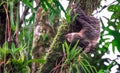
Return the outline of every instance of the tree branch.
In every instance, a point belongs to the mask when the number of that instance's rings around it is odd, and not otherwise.
[[[25,7],[25,9],[22,15],[18,25],[19,25],[19,29],[20,29],[26,15],[27,15],[29,8],[27,7]]]

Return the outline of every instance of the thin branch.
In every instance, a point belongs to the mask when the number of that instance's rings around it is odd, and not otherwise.
[[[15,41],[16,43],[16,47],[18,47],[18,34],[22,24],[23,24],[25,16],[27,15],[29,8],[27,7],[25,7],[25,9],[22,15],[18,24],[18,27],[14,36]]]
[[[94,14],[92,15],[94,15],[101,12],[101,11],[114,3],[118,1],[113,1],[113,2],[107,5],[102,6],[102,8]]]
[[[20,29],[26,15],[27,15],[29,8],[27,7],[25,7],[25,9],[22,15],[18,25],[19,25],[19,29]]]
[[[7,28],[6,26],[7,31],[6,31],[8,35],[8,41],[12,40],[11,39],[11,30],[9,17],[8,12],[8,8],[6,4],[4,6],[3,4],[6,14],[6,22]]]

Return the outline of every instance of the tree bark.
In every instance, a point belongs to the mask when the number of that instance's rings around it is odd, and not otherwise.
[[[61,25],[58,30],[57,34],[54,39],[50,47],[49,53],[47,54],[47,58],[46,62],[41,68],[40,73],[48,73],[55,67],[56,61],[56,60],[60,58],[62,54],[62,44],[64,43],[65,39],[65,37],[64,37],[67,31],[68,31],[68,26],[69,28],[68,24],[69,25],[68,23],[65,23]]]
[[[78,8],[79,7],[84,10],[87,15],[91,15],[94,10],[98,8],[96,7],[99,7],[101,0],[75,0],[75,6],[76,4]]]
[[[0,7],[0,47],[2,47],[5,42],[8,42],[8,48],[11,49],[12,42],[13,43],[14,43],[16,48],[17,46],[18,48],[18,38],[17,34],[14,34],[15,31],[11,28],[10,13],[10,8],[7,2],[6,2],[0,1],[0,2],[2,5]],[[4,59],[1,59],[1,63],[3,60],[3,64],[1,64],[0,68],[0,72],[4,73],[2,72],[6,71],[7,67],[9,69],[11,68],[11,69],[10,72],[13,73],[14,70],[15,69],[10,67],[14,66],[13,65],[11,62],[10,64],[6,66],[5,63],[11,58],[11,54],[6,54]],[[17,10],[19,13],[18,9],[19,11],[19,2],[15,2],[17,3],[13,3],[13,18],[14,24],[17,18],[16,14],[17,16]],[[3,4],[1,3],[3,2]],[[19,30],[18,31],[19,33]]]
[[[1,5],[0,8],[0,46],[1,48],[5,41],[5,29],[6,25],[5,27],[6,21],[6,15],[5,11],[3,7],[3,5]]]

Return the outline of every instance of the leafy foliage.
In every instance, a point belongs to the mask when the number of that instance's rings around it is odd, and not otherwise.
[[[18,30],[19,28],[19,37],[18,35],[19,42],[18,42],[19,44],[17,48],[14,43],[11,43],[11,48],[9,47],[9,43],[7,42],[3,43],[5,44],[0,47],[0,65],[3,69],[4,67],[5,73],[10,73],[11,69],[12,70],[16,73],[17,72],[26,73],[30,73],[32,69],[31,66],[33,62],[36,62],[41,64],[45,63],[45,60],[43,58],[37,59],[32,59],[31,51],[32,51],[33,34],[35,18],[35,14],[37,9],[41,6],[43,7],[43,10],[48,12],[49,13],[49,17],[48,18],[52,26],[54,20],[54,16],[57,15],[60,20],[61,16],[60,18],[60,13],[62,10],[65,14],[66,20],[69,24],[70,20],[70,18],[71,10],[65,10],[58,0],[41,0],[41,2],[37,5],[39,6],[34,7],[34,1],[30,0],[13,0],[9,1],[9,0],[6,1],[7,0],[0,2],[0,7],[5,4],[9,5],[8,6],[10,22],[13,36],[10,38],[15,39],[12,37],[14,37]],[[97,47],[99,49],[94,53],[94,57],[92,57],[83,53],[81,53],[81,50],[76,49],[77,47],[76,48],[77,43],[71,50],[70,44],[69,46],[66,42],[62,45],[61,44],[64,53],[65,61],[62,65],[61,72],[63,71],[66,66],[67,66],[67,70],[71,73],[78,73],[82,72],[87,73],[97,73],[98,70],[98,73],[110,73],[111,68],[117,65],[119,66],[118,71],[120,70],[120,64],[115,60],[111,60],[107,58],[106,59],[102,59],[105,53],[108,53],[108,48],[112,43],[112,49],[114,53],[115,51],[115,47],[120,53],[120,46],[119,48],[120,42],[120,4],[120,0],[116,0],[117,2],[117,4],[113,4],[108,7],[108,11],[113,13],[111,17],[111,18],[104,17],[106,18],[108,22],[108,26],[106,27],[103,21],[103,19],[100,19],[103,31],[101,31],[101,33],[100,40],[98,45],[100,45],[103,43],[105,43],[101,48]],[[25,16],[23,24],[22,23],[20,30],[19,27],[19,10],[15,5],[20,2],[23,4],[24,8],[28,8],[28,10]],[[42,36],[42,38],[43,42],[47,42],[46,37],[47,39],[49,38],[46,33],[45,35]],[[111,36],[113,37],[112,41],[109,37],[103,38],[106,36]],[[107,66],[103,63],[106,62],[110,64]],[[73,22],[74,20],[74,19],[77,15],[77,14],[73,17]],[[78,58],[79,54],[80,56],[80,61]],[[31,14],[29,18],[26,17],[29,16],[30,13]],[[0,34],[0,38],[2,35],[3,34]],[[13,15],[14,13],[15,11],[15,15]],[[113,29],[110,28],[112,27]],[[102,53],[97,53],[100,52]],[[109,41],[110,39],[111,41]],[[108,33],[105,33],[106,32]],[[119,58],[119,55],[118,56]]]
[[[83,53],[80,53],[83,51],[79,49],[81,48],[77,49],[79,48],[77,48],[78,42],[73,46],[75,47],[70,48],[72,47],[65,42],[62,46],[63,46],[63,50],[65,58],[65,62],[63,63],[62,68],[66,66],[64,65],[66,65],[68,69],[68,73],[97,73],[97,71],[95,67],[91,65],[90,64],[86,58],[87,58],[87,55]]]
[[[11,71],[10,70],[11,69],[13,69],[15,73],[16,72],[20,72],[29,73],[31,69],[30,70],[30,65],[32,62],[36,62],[41,63],[41,64],[45,62],[43,59],[28,59],[26,53],[26,47],[27,49],[26,45],[22,46],[24,45],[19,46],[21,47],[15,48],[15,46],[13,43],[11,49],[8,48],[8,43],[7,42],[2,46],[4,47],[0,48],[0,62],[3,62],[4,63],[6,59],[3,59],[7,56],[9,56],[9,58],[6,62],[6,65],[7,67],[8,66],[7,68],[6,66],[6,71],[7,72]],[[9,68],[9,64],[10,66],[11,64],[15,67],[11,68],[9,69]]]
[[[118,55],[117,58],[112,60],[108,58],[104,58],[104,59],[102,58],[106,52],[107,53],[109,54],[110,53],[109,50],[111,49],[107,48],[111,45],[112,45],[112,52],[114,53],[116,52],[116,48],[120,53],[120,46],[119,48],[120,41],[120,37],[119,39],[120,33],[120,27],[119,29],[120,24],[119,26],[120,20],[119,14],[120,10],[120,5],[119,0],[115,1],[118,3],[110,5],[109,4],[108,11],[111,12],[112,12],[112,14],[110,18],[104,17],[107,21],[107,24],[109,25],[105,26],[106,24],[104,23],[102,18],[100,18],[102,30],[101,32],[99,44],[97,45],[102,46],[98,48],[98,52],[97,50],[95,54],[94,52],[94,57],[91,59],[95,60],[95,62],[94,64],[93,62],[94,66],[96,62],[97,65],[96,66],[97,70],[99,70],[99,73],[110,73],[111,69],[112,68],[117,65],[119,66],[119,63],[115,60],[118,60]],[[104,63],[108,63],[110,65],[105,65]],[[118,71],[119,73],[119,70]]]

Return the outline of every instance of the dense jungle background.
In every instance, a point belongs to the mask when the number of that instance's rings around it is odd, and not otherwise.
[[[0,0],[0,73],[111,73],[109,72],[116,73],[120,73],[120,0],[115,0],[109,4],[103,5],[100,3],[103,1],[105,2],[106,0],[68,0],[68,5],[66,9],[63,7],[60,1],[65,1],[63,0]],[[72,10],[71,6],[72,4],[76,5],[76,7],[80,8],[85,12],[87,16],[94,16],[95,14],[99,14],[105,9],[107,9],[107,11],[112,13],[109,18],[105,16],[97,18],[100,22],[100,29],[101,29],[100,33],[100,37],[95,50],[92,51],[92,53],[83,53],[81,49],[77,49],[78,42],[76,42],[71,48],[71,44],[67,43],[66,40],[65,36],[68,32],[69,30],[73,30],[68,26],[72,23],[71,18],[73,18],[73,22],[77,16],[77,14],[73,16],[71,16]],[[114,54],[118,53],[119,54],[115,55],[113,59],[105,57],[103,56],[112,52]],[[60,16],[62,11],[64,13],[64,17]],[[106,20],[107,24],[103,21]]]

